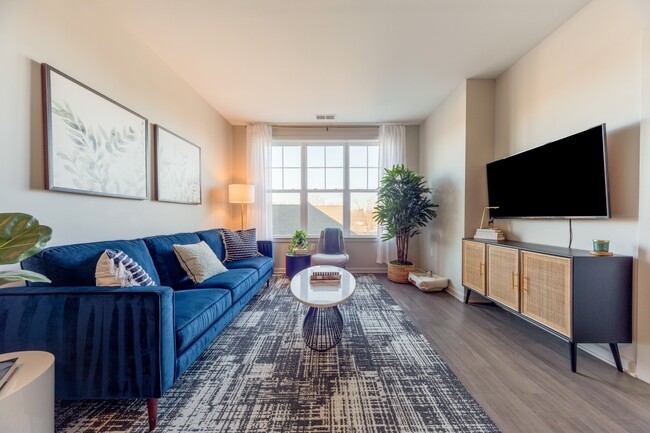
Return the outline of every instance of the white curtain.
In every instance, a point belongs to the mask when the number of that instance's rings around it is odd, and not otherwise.
[[[391,168],[395,165],[406,164],[405,137],[405,126],[401,125],[381,125],[379,129],[379,159],[380,177],[383,177],[384,169]],[[383,227],[379,225],[377,236],[378,243],[377,248],[377,263],[386,263],[397,258],[396,250],[395,239],[385,242],[381,241],[381,235],[383,232]]]
[[[260,240],[271,240],[273,235],[272,224],[271,181],[272,149],[272,129],[271,125],[265,124],[252,124],[247,126],[247,153],[249,157],[248,172],[248,182],[255,186],[255,202],[248,205],[248,210],[250,227],[257,229],[257,238]]]

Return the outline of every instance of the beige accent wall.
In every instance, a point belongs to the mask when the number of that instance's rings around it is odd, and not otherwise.
[[[466,80],[420,125],[420,172],[426,176],[434,193],[434,202],[439,204],[438,216],[420,236],[420,266],[450,279],[448,291],[459,299],[463,293],[461,268],[462,264],[462,238],[472,236],[478,226],[487,198],[485,175],[485,164],[491,160],[494,150],[494,80]]]
[[[33,214],[55,230],[51,245],[121,238],[129,238],[231,225],[230,209],[227,203],[227,187],[231,177],[231,125],[185,82],[171,71],[155,54],[111,17],[110,13],[94,2],[74,0],[62,4],[45,0],[3,0],[0,5],[0,151],[2,166],[0,173],[0,200],[2,212],[19,211]],[[202,169],[202,205],[187,205],[82,195],[44,190],[44,157],[42,135],[40,65],[43,61],[149,119],[150,125],[158,123],[201,147]],[[152,129],[149,133],[149,165],[152,160]],[[153,177],[149,169],[149,196],[152,197]]]
[[[594,0],[496,80],[496,157],[502,157],[531,148],[602,123],[607,123],[608,157],[612,220],[575,220],[573,226],[573,247],[590,250],[592,238],[611,239],[610,248],[617,253],[639,257],[640,232],[647,230],[639,224],[639,204],[650,200],[645,186],[640,189],[640,175],[646,173],[648,166],[640,157],[642,113],[642,80],[643,36],[650,23],[650,2],[634,0],[618,1]],[[512,239],[567,247],[569,239],[567,220],[506,220],[500,225]],[[635,340],[650,328],[649,305],[641,305],[637,287],[646,289],[650,282],[644,274],[641,280],[635,271]],[[634,344],[620,346],[625,368],[633,375],[636,370],[637,355]],[[607,347],[598,345],[580,346],[611,363],[612,359]],[[645,380],[650,380],[650,358],[639,368]],[[549,175],[562,175],[553,171],[549,166]]]

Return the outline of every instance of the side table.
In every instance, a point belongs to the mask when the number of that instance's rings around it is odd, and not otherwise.
[[[0,392],[0,432],[7,433],[54,433],[54,356],[48,352],[38,351],[25,351],[0,354],[0,361],[17,357],[18,369],[13,377]]]
[[[295,255],[285,254],[286,262],[286,275],[290,280],[299,272],[310,267],[311,261],[311,254],[301,255]]]

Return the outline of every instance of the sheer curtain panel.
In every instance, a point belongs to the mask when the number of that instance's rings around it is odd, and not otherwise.
[[[405,139],[405,126],[401,125],[381,125],[379,129],[379,159],[380,177],[383,177],[384,169],[391,168],[395,165],[406,164]],[[383,232],[383,227],[378,225],[377,242],[377,263],[386,263],[397,258],[395,240],[384,242],[380,239]]]
[[[272,126],[267,124],[252,124],[247,126],[247,152],[249,156],[248,173],[248,183],[255,185],[255,200],[253,204],[249,206],[249,216],[250,226],[257,229],[257,237],[261,240],[268,240],[272,239],[272,211],[271,188],[272,140]]]

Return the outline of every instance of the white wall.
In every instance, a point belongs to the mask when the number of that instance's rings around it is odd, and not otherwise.
[[[650,194],[645,184],[639,189],[640,172],[646,180],[649,163],[646,148],[641,153],[643,157],[640,166],[640,131],[641,127],[643,36],[650,23],[650,2],[643,0],[594,0],[498,78],[496,84],[495,159],[540,145],[605,122],[608,129],[608,157],[613,219],[609,220],[574,221],[574,248],[590,249],[592,238],[611,239],[611,248],[617,253],[637,256],[640,240],[648,245],[646,221],[639,227],[639,202],[647,204]],[[568,222],[548,220],[510,220],[499,224],[506,231],[508,239],[562,246],[568,245]],[[643,304],[634,303],[637,311],[635,336],[648,335],[650,303],[644,293]],[[631,373],[635,371],[636,352],[634,345],[625,345],[621,350],[624,362]],[[639,359],[639,370],[646,381],[650,379],[650,359]],[[611,357],[606,348],[590,345],[587,349],[606,359]],[[645,291],[650,283],[646,274],[635,285]],[[643,262],[649,260],[644,252]]]
[[[461,240],[465,235],[465,178],[467,97],[467,82],[463,83],[447,97],[440,105],[420,126],[420,173],[426,177],[433,192],[433,202],[438,204],[437,217],[420,236],[420,266],[450,279],[449,291],[456,296],[462,296],[462,278],[461,274],[462,256]]]
[[[205,101],[146,47],[96,3],[82,0],[71,0],[64,3],[45,0],[3,0],[0,4],[0,117],[2,168],[0,172],[0,201],[3,212],[21,211],[35,215],[43,223],[51,226],[55,232],[50,245],[120,238],[126,238],[231,225],[226,191],[231,177],[231,126]],[[150,124],[157,123],[200,146],[202,151],[202,173],[203,205],[196,206],[81,195],[44,190],[40,71],[42,61],[49,64],[149,119]],[[149,162],[152,156],[152,135],[150,130]],[[149,176],[150,196],[153,178]]]

